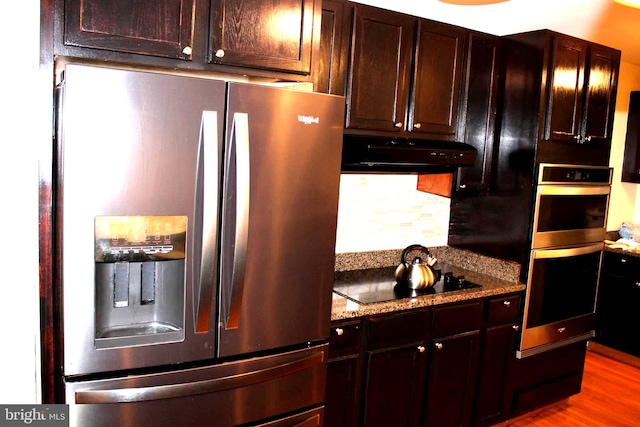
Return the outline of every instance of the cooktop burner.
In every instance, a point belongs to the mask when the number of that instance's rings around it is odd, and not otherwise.
[[[361,304],[370,304],[448,292],[481,287],[481,285],[466,281],[463,276],[455,276],[450,272],[441,273],[447,270],[446,265],[441,269],[436,269],[440,277],[433,287],[415,290],[397,284],[395,280],[395,267],[388,267],[338,272],[335,275],[334,290],[337,294]]]

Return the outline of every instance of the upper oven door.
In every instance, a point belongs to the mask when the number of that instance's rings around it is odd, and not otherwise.
[[[606,237],[606,216],[609,199],[610,189],[609,185],[603,186],[573,185],[539,185],[536,199],[532,245],[533,249],[603,241]]]

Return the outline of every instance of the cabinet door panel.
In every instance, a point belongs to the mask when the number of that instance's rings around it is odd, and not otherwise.
[[[347,118],[346,127],[351,128],[359,128],[392,131],[399,131],[403,130],[406,111],[415,21],[412,17],[358,5],[355,9],[355,25],[352,43],[352,55],[348,93]]]
[[[355,415],[357,382],[358,360],[358,355],[351,357],[328,361],[327,370],[327,376],[325,400],[325,425],[335,427],[346,427],[355,426],[354,419]]]
[[[67,45],[182,59],[191,59],[193,39],[193,18],[195,14],[195,0],[114,0],[110,1],[90,0],[66,0],[64,43]]]
[[[613,113],[615,109],[615,98],[617,83],[617,73],[619,66],[619,52],[593,46],[590,51],[588,84],[586,92],[585,115],[585,127],[583,134],[586,144],[610,146],[611,140],[611,135],[613,120]]]
[[[220,0],[212,2],[210,30],[209,62],[221,64],[278,70],[305,74],[309,74],[311,69],[311,50],[314,20],[314,0]],[[318,11],[318,26],[320,17],[320,11]]]
[[[363,425],[367,427],[406,427],[419,425],[424,383],[424,368],[426,364],[426,351],[421,352],[418,347],[424,343],[416,343],[405,346],[382,350],[369,353],[367,369],[364,416]]]
[[[622,351],[640,356],[640,343],[638,343],[637,335],[640,328],[640,318],[637,314],[637,309],[640,303],[640,281],[636,281],[630,278],[624,278],[607,274],[604,274],[601,280],[597,312],[598,322],[598,328],[597,341]]]
[[[425,426],[451,427],[468,426],[471,422],[473,400],[475,393],[480,337],[479,330],[467,333],[434,340],[432,344],[432,358],[429,366],[428,389],[426,401]]]
[[[490,181],[494,139],[498,78],[498,68],[499,38],[472,34],[470,40],[466,74],[466,99],[464,137],[464,142],[471,145],[478,150],[476,161],[472,167],[459,168],[457,175],[457,182],[456,191],[465,191],[488,190]]]
[[[554,40],[552,63],[550,71],[549,92],[547,111],[547,123],[545,135],[545,139],[549,140],[577,142],[580,138],[585,66],[587,43],[558,36]]]
[[[455,140],[457,136],[457,122],[463,67],[463,54],[466,43],[467,32],[461,29],[429,21],[420,20],[419,25],[419,32],[416,53],[413,90],[409,124],[408,129],[413,132],[429,133],[438,135],[440,139],[449,140]]]
[[[348,40],[350,27],[348,19],[350,15],[347,2],[338,0],[322,0],[322,15],[320,45],[314,83],[316,92],[345,95],[345,83],[347,62]]]
[[[476,409],[476,423],[484,425],[488,422],[494,423],[501,420],[508,410],[507,399],[505,392],[506,377],[510,358],[514,357],[516,332],[514,323],[487,328],[484,332],[483,348],[481,360]]]

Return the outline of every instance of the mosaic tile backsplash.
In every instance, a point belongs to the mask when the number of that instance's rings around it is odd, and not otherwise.
[[[447,245],[450,206],[450,199],[422,192],[416,190],[418,175],[341,174],[336,247],[336,253],[361,252],[402,248],[415,243],[430,247]]]

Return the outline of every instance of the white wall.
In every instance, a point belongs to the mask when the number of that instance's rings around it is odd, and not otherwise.
[[[610,166],[614,168],[614,172],[607,226],[608,231],[619,230],[621,224],[625,221],[640,223],[640,198],[638,194],[640,187],[636,184],[621,182],[621,178],[626,132],[630,92],[634,90],[640,90],[640,66],[628,63],[622,61],[620,70],[614,124],[610,162]]]
[[[40,403],[38,256],[38,167],[37,147],[50,136],[50,101],[46,101],[51,91],[50,87],[43,86],[38,74],[39,50],[39,0],[22,0],[14,2],[4,2],[0,19],[0,39],[4,45],[3,54],[2,77],[3,85],[0,108],[0,248],[0,403]]]

